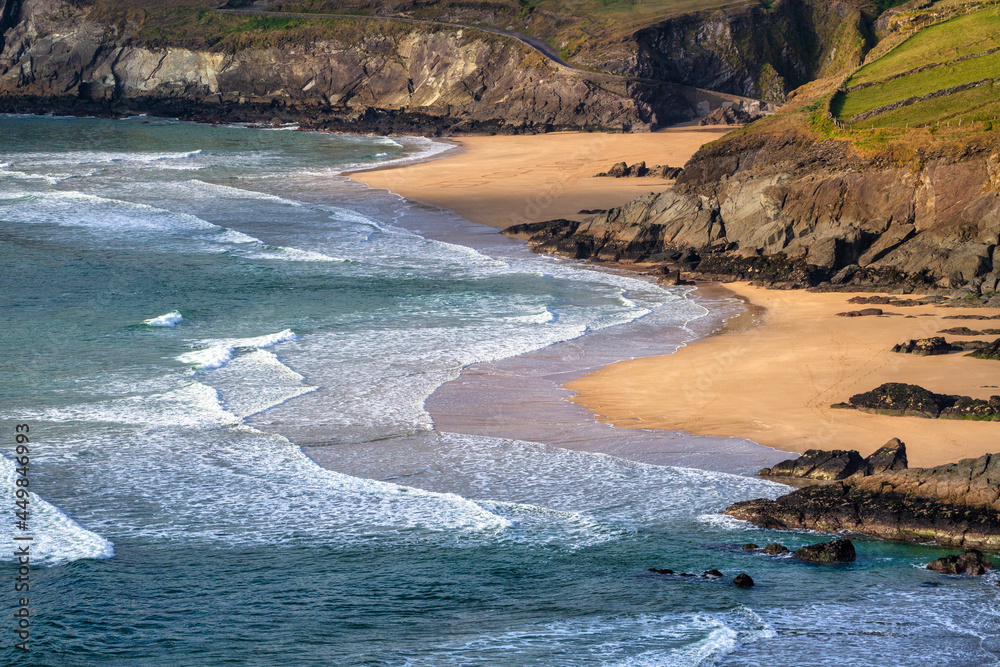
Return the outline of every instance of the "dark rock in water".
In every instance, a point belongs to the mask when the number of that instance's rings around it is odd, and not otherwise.
[[[894,437],[882,447],[865,459],[866,467],[865,471],[867,475],[874,475],[907,469],[908,465],[905,443]]]
[[[960,555],[951,555],[934,560],[925,567],[929,569],[944,574],[950,574],[954,575],[967,574],[975,576],[980,576],[995,569],[993,563],[980,551],[976,549],[969,549]]]
[[[823,564],[852,562],[856,560],[856,553],[853,543],[848,539],[838,539],[830,542],[804,546],[794,551],[793,555],[802,560],[810,562]]]
[[[987,359],[1000,360],[1000,337],[991,343],[969,354],[969,356],[981,359]]]
[[[847,531],[886,539],[990,549],[1000,549],[1000,454],[990,454],[933,468],[914,468],[894,470],[867,476],[860,475],[828,484],[804,487],[776,499],[757,499],[732,504],[723,513],[766,528],[811,529],[829,532]]]
[[[765,468],[758,472],[759,475],[775,477],[784,476],[823,480],[835,480],[844,479],[856,473],[864,468],[864,460],[855,450],[835,450],[827,451],[814,449],[808,451],[799,458],[787,460],[779,463],[770,468]]]
[[[713,578],[719,578],[723,576],[723,574],[720,570],[712,569],[705,572],[701,575],[704,577]]]
[[[653,573],[665,575],[669,575],[674,574],[674,571],[670,569],[649,568],[648,571]]]
[[[877,316],[883,315],[883,310],[878,308],[867,308],[859,310],[842,312],[836,314],[837,316],[848,317]]]
[[[745,573],[741,573],[734,578],[732,583],[736,586],[743,588],[749,588],[754,586],[754,581],[749,575]]]
[[[789,553],[789,549],[779,543],[775,542],[767,545],[762,549],[762,552],[769,555],[783,555]]]
[[[877,413],[935,418],[940,415],[942,407],[934,393],[919,386],[901,383],[886,383],[873,390],[852,396],[849,400],[850,405],[859,410]]]
[[[697,576],[691,573],[681,573],[677,576],[686,577],[694,577]]]
[[[741,549],[743,550],[750,551],[754,551],[758,549],[759,548],[757,544],[752,543],[749,543],[742,545]]]
[[[945,354],[950,353],[958,349],[946,341],[944,337],[937,336],[924,339],[912,339],[905,343],[898,344],[893,347],[892,351],[897,353],[912,354],[916,356],[927,356]]]

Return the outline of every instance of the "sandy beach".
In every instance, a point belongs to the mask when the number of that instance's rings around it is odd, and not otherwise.
[[[874,415],[852,410],[831,409],[830,405],[890,381],[917,384],[935,392],[985,398],[1000,393],[1000,362],[971,358],[962,353],[924,357],[893,353],[891,347],[910,338],[926,338],[946,328],[990,323],[942,318],[950,314],[994,315],[998,309],[881,306],[887,315],[849,318],[835,314],[864,307],[847,303],[853,294],[771,290],[735,284],[726,286],[765,310],[762,326],[700,340],[671,355],[620,362],[565,385],[578,394],[573,400],[595,413],[600,420],[625,428],[681,429],[697,435],[737,436],[783,450],[801,452],[811,448],[856,449],[866,456],[894,436],[906,442],[911,466],[936,465],[999,450],[1000,427],[998,423]],[[948,340],[971,338],[947,336]]]
[[[912,466],[935,465],[998,450],[1000,443],[1000,423],[881,416],[829,407],[888,381],[918,384],[933,391],[984,398],[1000,392],[1000,362],[974,359],[961,354],[921,357],[891,353],[891,346],[912,338],[922,338],[967,322],[942,319],[955,314],[994,314],[985,310],[931,307],[884,307],[887,316],[846,318],[835,313],[860,308],[847,302],[854,294],[770,290],[736,283],[726,286],[753,306],[740,322],[669,355],[620,362],[565,385],[578,395],[572,400],[617,427],[690,431],[694,435],[740,437],[785,451],[849,448],[868,454],[894,436],[906,441]],[[725,134],[731,127],[673,127],[651,134],[556,133],[536,136],[464,137],[456,140],[461,150],[432,161],[354,174],[351,178],[423,203],[453,210],[472,221],[497,227],[555,218],[581,218],[581,209],[602,209],[620,205],[643,193],[668,187],[669,181],[647,178],[597,178],[593,175],[620,161],[682,166],[700,146]]]
[[[441,159],[399,167],[356,173],[351,178],[377,188],[385,188],[408,199],[454,211],[474,222],[502,228],[514,224],[560,218],[582,219],[581,210],[604,209],[621,205],[643,194],[664,189],[671,181],[652,178],[595,178],[594,174],[605,171],[615,163],[625,161],[631,164],[644,160],[648,166],[658,165],[683,166],[699,147],[726,134],[734,128],[715,126],[680,126],[646,134],[623,134],[566,132],[537,135],[463,137],[453,140],[461,146],[461,152],[446,155]]]

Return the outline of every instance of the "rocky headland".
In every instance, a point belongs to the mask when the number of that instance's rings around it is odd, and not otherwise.
[[[791,478],[831,480],[809,485],[773,500],[759,499],[736,503],[725,509],[726,514],[766,528],[781,529],[808,529],[829,532],[848,532],[885,539],[995,550],[1000,550],[1000,455],[992,454],[932,468],[906,468],[905,445],[894,441],[868,459],[863,459],[855,452],[810,452],[798,459],[782,463],[761,472],[776,478],[775,470]]]

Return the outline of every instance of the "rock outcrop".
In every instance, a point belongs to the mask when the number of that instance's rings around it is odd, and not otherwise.
[[[613,165],[608,171],[595,174],[595,177],[610,177],[614,178],[631,177],[648,177],[668,179],[675,179],[682,173],[683,169],[678,167],[671,167],[668,165],[655,165],[652,167],[647,167],[645,161],[629,165],[625,162],[620,162]]]
[[[799,130],[782,130],[782,114],[702,147],[687,164],[672,190],[643,196],[572,226],[543,226],[536,229],[529,242],[540,251],[619,262],[654,261],[689,248],[700,258],[689,270],[709,278],[721,277],[779,286],[806,287],[829,284],[842,288],[960,289],[991,298],[1000,282],[1000,147],[989,134],[972,138],[964,147],[925,153],[904,165],[887,156],[869,157],[854,151],[848,142],[822,139]]]
[[[865,476],[907,469],[907,458],[905,444],[897,438],[894,438],[868,457],[862,458],[856,450],[809,450],[800,457],[783,461],[769,468],[764,468],[757,472],[759,476],[776,478],[785,477],[823,481],[843,480],[855,476]]]
[[[1000,453],[931,468],[900,469],[801,488],[775,500],[759,499],[736,503],[725,510],[726,514],[767,528],[778,529],[810,529],[831,532],[845,531],[887,539],[920,542],[934,541],[943,545],[1000,550]]]
[[[928,418],[993,420],[1000,420],[1000,395],[991,396],[989,400],[977,399],[965,396],[937,394],[917,385],[901,383],[886,383],[870,391],[852,396],[847,403],[834,404],[834,408],[855,409],[870,413],[898,416],[912,416]]]
[[[945,338],[937,336],[924,339],[912,339],[904,343],[898,344],[893,347],[892,351],[896,353],[911,354],[915,356],[929,356],[945,354],[961,349],[947,342]]]

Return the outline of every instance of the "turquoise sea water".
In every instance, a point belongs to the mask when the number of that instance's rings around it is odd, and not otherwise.
[[[757,530],[719,515],[734,500],[782,494],[784,486],[719,470],[657,466],[535,442],[437,431],[423,401],[467,365],[499,360],[561,342],[642,329],[687,330],[707,312],[682,291],[529,253],[518,244],[448,216],[345,181],[344,169],[419,157],[447,148],[426,140],[338,136],[137,118],[125,120],[4,117],[0,119],[0,440],[9,506],[0,534],[10,546],[14,520],[14,424],[30,423],[33,550],[30,655],[14,652],[14,620],[0,621],[0,655],[7,664],[662,665],[978,665],[998,662],[1000,618],[995,581],[940,577],[919,567],[942,551],[859,540],[857,563],[827,568],[748,554],[733,545],[779,540],[793,547],[822,537]],[[651,576],[649,566],[698,573],[716,567],[728,575],[723,581]],[[0,566],[0,587],[13,609],[16,568],[8,554]],[[727,581],[745,570],[759,585],[739,590]],[[303,453],[300,444],[323,451],[324,470]]]

